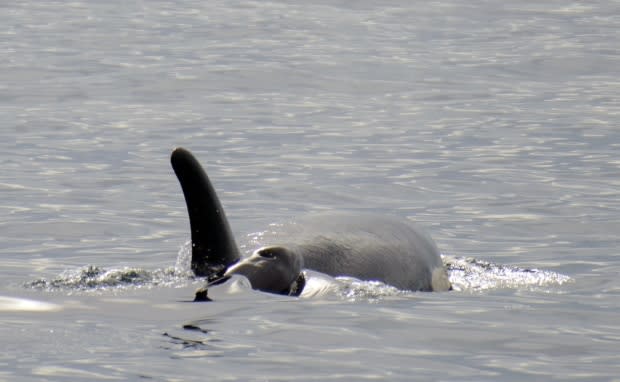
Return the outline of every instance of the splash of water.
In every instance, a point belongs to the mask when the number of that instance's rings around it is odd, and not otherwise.
[[[533,268],[529,269],[492,263],[472,258],[463,258],[443,256],[443,260],[449,274],[449,278],[455,291],[480,291],[492,289],[509,288],[525,288],[546,287],[556,285],[561,285],[572,280],[570,277],[555,272]]]
[[[175,266],[162,269],[148,270],[140,268],[128,267],[107,269],[92,265],[85,266],[77,269],[68,270],[51,279],[41,278],[25,283],[25,287],[41,290],[50,291],[66,290],[71,291],[97,291],[113,289],[140,288],[149,288],[157,286],[180,286],[195,278],[190,268],[191,258],[191,242],[186,242],[179,250]]]

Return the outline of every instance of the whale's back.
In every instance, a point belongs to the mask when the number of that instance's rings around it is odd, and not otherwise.
[[[438,270],[445,273],[439,251],[431,238],[407,220],[398,218],[365,214],[358,215],[340,214],[319,214],[300,219],[278,235],[280,242],[276,243],[278,239],[274,238],[272,244],[283,245],[302,255],[305,268],[315,270],[333,276],[348,276],[366,280],[377,280],[394,286],[400,289],[430,291],[438,288],[433,286],[433,276]]]

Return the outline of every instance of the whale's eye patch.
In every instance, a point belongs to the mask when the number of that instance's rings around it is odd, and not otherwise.
[[[274,252],[269,250],[264,250],[259,252],[259,255],[264,258],[275,258],[275,256],[276,256]]]

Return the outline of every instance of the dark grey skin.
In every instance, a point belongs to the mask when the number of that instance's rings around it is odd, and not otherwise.
[[[267,245],[258,249],[250,256],[241,260],[239,251],[216,193],[201,165],[188,150],[177,148],[172,152],[171,163],[184,192],[190,220],[192,247],[192,269],[197,276],[208,278],[207,286],[196,293],[196,300],[207,300],[207,287],[226,280],[236,273],[247,277],[254,289],[272,293],[298,295],[302,290],[305,282],[302,269],[310,269],[332,276],[349,276],[364,280],[377,280],[404,290],[419,291],[442,291],[451,289],[438,249],[431,238],[419,230],[407,220],[398,218],[364,214],[321,214],[300,219],[266,240]]]
[[[278,246],[271,246],[258,249],[250,256],[231,266],[224,275],[224,279],[236,274],[242,275],[249,279],[253,289],[273,293],[291,295],[299,295],[305,285],[305,278],[303,273],[304,259],[299,253],[291,251],[287,248]]]

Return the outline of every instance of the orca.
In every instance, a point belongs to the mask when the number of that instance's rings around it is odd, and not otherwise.
[[[304,268],[326,274],[333,277],[348,276],[367,281],[380,281],[403,290],[418,291],[448,291],[451,286],[438,249],[433,240],[407,219],[373,214],[326,213],[307,216],[296,220],[280,233],[275,235],[268,244],[257,249],[248,257],[242,258],[224,211],[215,190],[202,166],[189,150],[177,148],[171,153],[171,164],[182,188],[189,214],[192,248],[191,268],[195,275],[207,278],[207,285],[196,292],[195,301],[209,300],[207,294],[208,288],[228,280],[233,274],[247,277],[253,289],[271,293],[298,296],[305,286]]]

